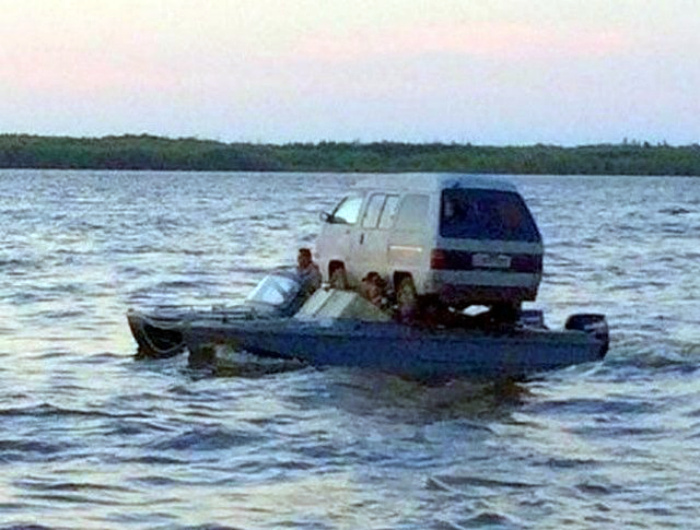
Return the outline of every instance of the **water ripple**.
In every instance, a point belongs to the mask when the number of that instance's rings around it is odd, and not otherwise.
[[[257,436],[249,432],[243,431],[233,431],[217,428],[210,428],[206,429],[195,429],[158,442],[151,445],[152,448],[158,451],[215,451],[242,446],[254,445],[264,440],[263,436]]]

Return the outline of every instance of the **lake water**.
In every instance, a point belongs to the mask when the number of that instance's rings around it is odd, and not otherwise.
[[[696,526],[700,515],[700,178],[513,177],[537,218],[546,244],[545,275],[538,302],[551,326],[561,326],[569,313],[593,310],[607,314],[613,339],[605,362],[571,368],[505,390],[464,380],[429,386],[381,374],[335,369],[214,376],[188,370],[185,357],[162,361],[138,361],[125,318],[126,308],[166,303],[204,305],[237,302],[270,267],[293,263],[298,245],[311,246],[319,227],[318,212],[331,206],[357,176],[283,174],[0,171],[0,529],[32,525],[49,528],[423,529],[500,528],[686,528]]]

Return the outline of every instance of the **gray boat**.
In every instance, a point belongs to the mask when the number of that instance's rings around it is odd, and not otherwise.
[[[183,329],[185,343],[190,353],[190,364],[196,366],[225,362],[229,353],[243,351],[260,356],[299,361],[318,367],[339,366],[372,369],[414,379],[427,380],[461,377],[524,379],[534,374],[603,359],[608,349],[608,328],[604,316],[596,314],[580,314],[571,316],[562,330],[547,330],[540,311],[525,311],[516,324],[491,326],[475,321],[473,326],[466,315],[456,327],[418,327],[397,323],[353,292],[329,290],[317,292],[294,317],[263,321],[233,321],[191,320]]]

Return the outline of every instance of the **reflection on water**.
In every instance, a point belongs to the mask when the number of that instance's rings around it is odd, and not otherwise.
[[[369,373],[362,371],[342,371],[332,379],[335,383],[332,398],[337,407],[352,414],[367,416],[380,416],[402,422],[430,423],[436,421],[455,419],[473,419],[478,420],[503,419],[527,397],[529,391],[525,385],[513,382],[488,383],[461,379],[430,385],[423,382],[403,379],[392,375]]]
[[[457,380],[431,385],[368,371],[312,368],[230,352],[229,363],[212,371],[192,370],[183,356],[161,361],[134,361],[136,348],[125,321],[126,308],[167,304],[208,305],[239,302],[270,267],[293,264],[297,246],[311,246],[318,229],[318,211],[329,209],[357,176],[1,171],[0,215],[4,232],[0,242],[0,423],[0,527],[40,525],[51,528],[492,528],[693,527],[698,516],[700,481],[691,471],[700,455],[700,397],[697,386],[700,322],[697,267],[700,214],[699,180],[682,178],[515,177],[536,216],[546,244],[545,276],[537,306],[545,310],[549,326],[560,327],[571,312],[605,312],[611,325],[612,348],[605,362],[562,370],[527,383],[508,386]]]
[[[215,355],[217,360],[216,365],[211,369],[205,366],[203,370],[219,377],[246,377],[251,378],[262,377],[275,374],[298,370],[302,370],[309,367],[299,361],[264,357],[260,357],[240,351],[234,351],[224,346],[217,346],[218,350]]]

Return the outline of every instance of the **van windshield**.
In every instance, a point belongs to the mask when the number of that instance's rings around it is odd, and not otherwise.
[[[493,190],[455,188],[443,190],[441,205],[440,236],[448,238],[459,238],[485,240],[495,240],[541,242],[541,237],[534,221],[522,198],[516,193]]]
[[[335,209],[329,219],[329,222],[343,224],[354,224],[357,220],[363,200],[361,196],[351,196],[343,199]]]

